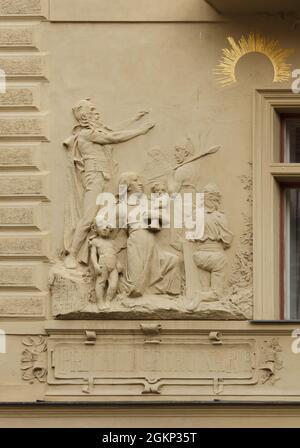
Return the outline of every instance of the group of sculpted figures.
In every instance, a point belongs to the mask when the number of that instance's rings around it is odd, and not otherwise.
[[[200,191],[197,185],[199,176],[198,167],[195,161],[206,155],[216,152],[216,148],[196,156],[191,140],[187,139],[185,143],[175,147],[175,166],[167,172],[163,178],[156,178],[146,184],[137,172],[124,172],[118,175],[118,167],[113,158],[113,145],[128,141],[151,131],[156,124],[141,120],[148,112],[140,112],[134,119],[114,130],[103,124],[101,117],[89,98],[78,102],[73,109],[74,116],[77,122],[71,137],[64,142],[69,159],[68,170],[68,178],[71,190],[66,200],[64,245],[65,249],[64,265],[67,270],[76,270],[81,264],[90,266],[94,276],[97,303],[99,310],[109,309],[116,297],[137,297],[161,295],[171,298],[185,294],[186,283],[185,272],[189,268],[186,262],[186,250],[190,251],[191,259],[197,274],[195,292],[203,301],[218,301],[224,292],[227,257],[225,252],[232,243],[233,235],[229,229],[224,213],[220,210],[221,196],[217,186],[211,182]],[[186,229],[169,228],[170,242],[168,247],[160,243],[158,236],[161,230],[159,218],[156,227],[141,225],[141,217],[130,213],[131,208],[136,207],[136,196],[147,193],[148,185],[150,192],[163,199],[158,207],[170,206],[164,201],[171,201],[176,195],[204,193],[204,225],[200,239],[186,238]],[[125,200],[127,213],[126,228],[114,228],[99,217],[98,195],[104,192],[116,193],[117,213],[120,218]],[[124,198],[117,194],[119,184],[126,189]]]

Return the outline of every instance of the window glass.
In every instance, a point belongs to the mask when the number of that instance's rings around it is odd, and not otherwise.
[[[300,185],[299,188],[286,188],[284,195],[285,209],[284,224],[284,256],[285,260],[284,279],[285,307],[285,319],[300,319]]]
[[[289,163],[300,163],[300,117],[294,117],[296,118],[291,117],[285,119],[284,132],[284,162]]]

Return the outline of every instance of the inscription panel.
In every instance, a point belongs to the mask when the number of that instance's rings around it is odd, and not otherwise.
[[[167,338],[161,343],[149,343],[139,342],[135,339],[124,341],[101,336],[101,340],[97,341],[94,345],[87,345],[79,340],[74,342],[57,342],[51,337],[49,341],[49,366],[50,364],[48,383],[54,385],[88,384],[88,390],[83,386],[83,393],[94,393],[101,395],[101,389],[96,387],[107,384],[121,385],[139,384],[145,388],[141,393],[146,393],[149,388],[155,393],[159,393],[164,386],[180,384],[191,385],[211,385],[217,394],[219,384],[253,384],[257,382],[254,340],[228,340],[220,345],[215,345],[204,340],[187,337],[183,340]]]
[[[83,284],[78,285],[74,282],[69,282],[61,276],[54,276],[54,279],[51,283],[52,312],[54,316],[58,317],[67,314],[75,312],[79,309],[84,309],[86,305],[85,297],[89,294],[89,285]]]
[[[144,377],[156,375],[166,378],[194,378],[196,371],[198,378],[212,378],[216,375],[223,379],[248,379],[252,377],[251,353],[247,345],[235,343],[224,347],[209,345],[191,346],[187,349],[184,344],[176,346],[176,352],[174,352],[174,345],[162,344],[155,347],[151,345],[136,344],[133,346],[126,344],[116,347],[106,346],[91,348],[62,345],[56,348],[54,359],[56,378],[77,378],[83,373],[89,374],[96,378],[104,378],[108,376],[114,378],[123,377],[127,372],[133,376],[140,375]]]

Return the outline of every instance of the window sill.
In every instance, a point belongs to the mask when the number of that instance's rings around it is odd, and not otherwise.
[[[287,324],[285,325],[292,324],[296,324],[294,323],[300,324],[300,320],[250,320],[249,323],[252,324],[272,324],[270,325],[279,324]]]

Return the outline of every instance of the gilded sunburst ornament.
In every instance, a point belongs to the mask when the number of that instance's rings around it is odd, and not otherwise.
[[[278,41],[266,38],[257,33],[250,33],[248,37],[242,36],[237,43],[233,37],[227,37],[230,47],[222,50],[222,57],[215,71],[218,78],[218,83],[224,86],[228,86],[237,82],[235,73],[237,64],[242,57],[250,53],[259,53],[265,55],[272,63],[274,71],[274,77],[273,82],[281,82],[289,80],[291,77],[291,65],[286,62],[287,58],[294,52],[294,49],[282,49],[280,46]]]

